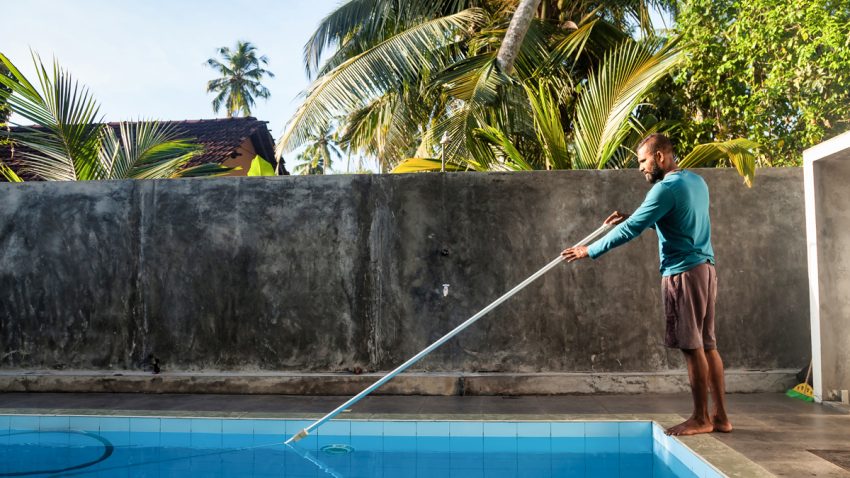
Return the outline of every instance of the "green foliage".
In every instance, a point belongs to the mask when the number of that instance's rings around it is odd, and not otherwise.
[[[761,146],[747,139],[739,138],[729,141],[704,144],[700,144],[693,148],[690,153],[678,162],[679,167],[684,168],[702,167],[725,166],[730,165],[734,167],[744,179],[746,186],[751,187],[753,182],[756,160],[755,153]]]
[[[37,76],[37,84],[31,83],[9,59],[0,53],[0,62],[8,68],[13,78],[0,75],[0,85],[7,89],[0,92],[0,97],[6,99],[13,112],[32,122],[34,126],[16,128],[9,138],[16,144],[24,146],[15,157],[24,170],[46,180],[82,180],[183,177],[190,175],[216,175],[231,170],[217,165],[207,165],[186,169],[186,164],[203,150],[200,146],[179,138],[179,132],[172,127],[155,122],[120,123],[117,132],[111,127],[101,124],[98,105],[89,92],[55,62],[49,71],[37,55],[32,54]],[[10,182],[16,179],[4,169],[2,173]]]
[[[207,65],[219,73],[220,77],[209,81],[207,85],[207,92],[217,93],[212,103],[213,109],[216,113],[224,106],[228,118],[241,112],[245,116],[250,116],[251,110],[255,103],[254,97],[266,99],[270,98],[270,92],[261,82],[265,76],[274,77],[273,73],[261,67],[268,64],[268,58],[264,56],[257,56],[256,47],[249,42],[238,41],[233,51],[227,47],[222,47],[217,50],[223,61],[213,58],[207,59]]]
[[[334,161],[342,156],[340,151],[336,145],[337,141],[336,135],[326,129],[316,134],[309,137],[309,142],[296,157],[297,162],[292,169],[294,174],[306,175],[325,174],[331,171]]]
[[[273,165],[257,154],[253,159],[250,166],[247,176],[275,176],[275,170]]]
[[[423,161],[444,153],[449,162],[464,169],[493,170],[588,168],[619,166],[628,149],[624,141],[631,138],[632,124],[643,122],[634,115],[649,91],[675,67],[680,55],[670,41],[635,41],[621,27],[629,17],[637,24],[648,3],[641,0],[598,2],[543,2],[516,53],[515,66],[508,75],[499,66],[496,58],[517,3],[508,1],[348,0],[324,20],[304,50],[307,72],[319,74],[278,143],[277,155],[306,146],[328,129],[340,132],[339,145],[354,154],[376,157],[384,170],[394,169],[401,161],[429,168]],[[318,65],[319,53],[330,44],[338,49],[324,65]],[[316,156],[311,154],[308,169],[316,170]],[[648,2],[665,8],[669,2]]]
[[[676,30],[685,43],[686,59],[681,73],[669,87],[670,113],[682,119],[682,128],[677,134],[682,151],[700,142],[728,140],[739,136],[762,144],[759,162],[777,165],[800,165],[802,150],[850,128],[850,8],[845,0],[689,0],[683,3]]]
[[[5,96],[0,93],[0,127],[3,127],[8,120],[11,114],[11,110],[9,106],[5,100]],[[0,63],[0,76],[3,76],[12,79],[12,77],[8,69],[4,63]],[[0,85],[0,90],[6,91],[8,93],[10,91],[7,87]],[[3,139],[0,137],[0,144],[2,144]]]

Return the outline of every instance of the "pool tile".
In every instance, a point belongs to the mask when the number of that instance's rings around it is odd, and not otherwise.
[[[620,478],[620,469],[618,461],[615,459],[596,459],[590,458],[585,462],[586,472],[586,476],[596,478]]]
[[[383,430],[384,437],[413,437],[417,436],[417,422],[404,422],[388,421],[384,423]]]
[[[192,448],[215,449],[222,447],[222,421],[219,419],[208,419],[194,418],[190,420],[190,442]]]
[[[551,432],[551,437],[560,437],[583,438],[585,437],[585,422],[554,422],[550,424]]]
[[[350,439],[350,444],[356,451],[363,452],[379,452],[383,451],[383,435],[352,435]]]
[[[161,420],[158,418],[132,418],[130,421],[130,430],[132,433],[141,432],[151,432],[160,433],[160,424]]]
[[[651,423],[647,422],[619,422],[619,436],[622,437],[644,438],[648,440],[652,440],[652,430]]]
[[[408,452],[415,453],[417,448],[417,436],[399,436],[385,435],[383,438],[383,448],[384,452]],[[386,429],[386,423],[385,425],[385,431]]]
[[[69,427],[71,430],[82,431],[99,432],[99,421],[98,417],[80,416],[71,416],[69,419]]]
[[[189,419],[161,419],[161,433],[184,433],[188,434],[191,430],[191,423]]]
[[[450,422],[450,426],[449,437],[483,437],[483,424],[480,422]]]
[[[125,447],[131,445],[131,441],[130,434],[129,430],[117,431],[105,431],[102,429],[99,433],[99,435],[111,443],[115,447]]]
[[[70,417],[66,416],[42,416],[39,420],[39,431],[66,431],[69,429],[70,421]]]
[[[240,448],[253,446],[254,442],[252,433],[232,433],[224,432],[222,435],[222,448]]]
[[[210,434],[221,434],[222,430],[222,420],[220,419],[192,418],[190,422],[190,429],[193,434],[199,433]]]
[[[450,449],[450,452],[455,453],[468,454],[483,453],[483,436],[450,436],[448,440]]]
[[[493,436],[488,436],[484,438],[483,445],[483,449],[484,453],[507,453],[515,457],[517,450],[517,437]]]
[[[7,445],[9,440],[9,437],[11,417],[9,416],[4,416],[0,415],[0,446]]]
[[[615,437],[586,437],[585,442],[585,452],[588,454],[614,454],[619,453],[619,438]]]
[[[227,419],[222,421],[222,433],[228,434],[253,435],[253,423],[251,420],[241,419]]]
[[[564,454],[562,455],[554,455],[552,458],[552,467],[553,473],[557,476],[562,476],[566,477],[577,476],[581,477],[590,476],[585,474],[586,466],[586,457],[582,454]]]
[[[10,430],[29,431],[39,431],[39,416],[12,416],[10,422]]]
[[[157,447],[161,446],[161,433],[157,432],[132,432],[129,437],[131,446],[144,447]]]
[[[351,425],[349,420],[339,420],[341,421],[331,420],[318,427],[314,432],[320,436],[322,435],[345,436],[350,436],[351,432]]]
[[[351,421],[351,434],[352,438],[355,436],[361,436],[365,437],[372,436],[383,436],[383,422],[359,421]]]
[[[125,417],[100,417],[99,420],[100,432],[129,432],[130,428],[130,419]]]
[[[521,471],[518,476],[540,478],[548,478],[552,477],[552,468],[551,455],[538,455],[527,454],[523,455],[519,455],[517,462],[517,470]]]
[[[620,453],[629,453],[631,454],[638,453],[644,454],[653,452],[652,440],[649,438],[621,437],[619,440],[619,447]]]
[[[554,437],[550,439],[552,453],[559,454],[581,454],[585,453],[585,436],[579,437]]]
[[[619,459],[619,463],[622,476],[644,476],[648,477],[652,476],[653,468],[653,455],[650,453],[642,453],[638,454],[628,453],[621,453]]]
[[[538,454],[551,452],[551,439],[547,437],[519,436],[517,439],[517,453],[533,453]]]
[[[267,435],[282,436],[287,435],[287,437],[300,431],[301,427],[295,430],[290,433],[287,429],[288,423],[278,420],[251,420],[252,424],[253,432],[255,436],[262,435]],[[315,436],[318,431],[314,430],[309,435]],[[305,422],[304,427],[308,426],[310,424]]]
[[[486,437],[517,437],[517,423],[511,422],[485,422],[483,425],[483,435]]]
[[[544,437],[548,438],[551,437],[551,430],[550,423],[546,422],[517,422],[517,437]]]
[[[604,438],[619,438],[619,424],[616,422],[587,422],[585,425],[585,437]]]
[[[446,453],[451,451],[451,439],[445,436],[417,436],[417,447],[420,452],[433,453]]]
[[[426,437],[445,437],[450,436],[450,422],[430,421],[421,421],[417,423],[417,436]]]

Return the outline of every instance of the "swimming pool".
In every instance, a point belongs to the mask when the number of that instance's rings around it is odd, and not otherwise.
[[[287,448],[281,441],[311,423],[303,420],[84,416],[0,415],[0,476],[99,476],[309,477],[446,477],[594,477],[711,478],[725,476],[674,438],[665,436],[657,424],[647,421],[406,421],[334,420],[320,427],[315,433]]]

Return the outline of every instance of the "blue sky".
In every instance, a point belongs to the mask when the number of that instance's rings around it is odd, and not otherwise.
[[[309,85],[303,68],[302,48],[319,21],[338,5],[339,0],[203,0],[151,0],[137,1],[113,0],[28,0],[3,3],[3,31],[0,50],[29,76],[34,72],[29,51],[32,47],[48,64],[54,56],[77,79],[88,87],[99,103],[107,121],[129,120],[138,118],[172,120],[224,117],[223,111],[216,115],[211,108],[212,95],[205,93],[206,82],[216,74],[205,65],[205,60],[216,55],[216,48],[223,46],[233,46],[237,40],[249,40],[271,61],[268,67],[277,77],[264,81],[272,95],[268,101],[258,100],[253,115],[267,122],[276,139],[299,104],[297,95]]]

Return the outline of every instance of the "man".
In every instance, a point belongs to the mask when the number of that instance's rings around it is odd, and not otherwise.
[[[638,146],[637,153],[640,171],[653,186],[642,204],[630,217],[614,212],[604,223],[618,225],[600,240],[588,247],[582,246],[565,249],[561,254],[570,262],[588,257],[596,259],[606,252],[635,238],[645,229],[651,227],[656,230],[659,240],[662,280],[662,290],[666,319],[665,346],[681,349],[686,359],[695,411],[687,421],[666,430],[667,435],[690,435],[715,431],[730,432],[733,428],[726,414],[723,363],[717,350],[714,329],[714,308],[716,293],[716,280],[713,251],[710,240],[709,195],[707,185],[701,177],[691,172],[678,169],[674,157],[672,143],[663,134],[653,134],[644,139]],[[709,389],[714,407],[710,415],[708,408]]]

